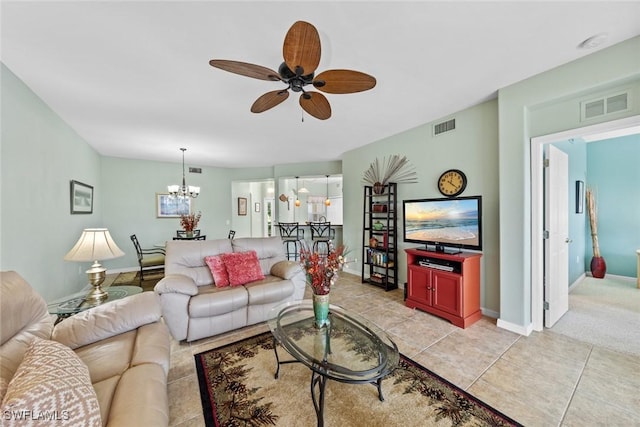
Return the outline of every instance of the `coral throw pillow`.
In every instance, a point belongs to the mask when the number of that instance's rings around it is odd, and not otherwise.
[[[228,273],[230,285],[235,286],[242,285],[253,281],[265,279],[260,266],[256,251],[248,251],[246,252],[226,253],[221,255]]]
[[[208,266],[212,274],[214,281],[215,287],[225,287],[230,285],[228,274],[227,270],[221,255],[216,255],[214,256],[208,256],[204,258],[205,262]]]
[[[29,415],[27,422],[23,419],[8,417],[3,418],[4,426],[93,426],[102,427],[99,403],[90,379],[88,368],[72,350],[59,343],[36,337],[28,348],[21,363],[9,384],[0,409],[3,415],[19,413]],[[55,419],[46,418],[55,416]]]

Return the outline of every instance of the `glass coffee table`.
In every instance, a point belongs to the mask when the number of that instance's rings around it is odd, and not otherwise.
[[[336,305],[329,305],[329,326],[319,328],[315,325],[312,300],[303,300],[280,305],[271,310],[268,323],[274,338],[274,350],[277,364],[275,378],[279,377],[280,365],[290,363],[302,363],[311,369],[311,395],[319,427],[323,426],[324,393],[327,380],[333,380],[345,383],[358,384],[370,383],[377,387],[379,399],[383,401],[381,385],[383,378],[394,370],[399,360],[398,348],[391,338],[382,330],[367,320]],[[276,343],[280,344],[295,360],[280,361]]]
[[[89,303],[86,298],[89,291],[87,289],[67,296],[48,303],[48,313],[57,315],[56,324],[68,317],[78,313],[110,301],[121,299],[131,295],[137,294],[142,292],[142,288],[137,286],[110,286],[106,288],[103,288],[108,295],[107,299],[97,304]]]

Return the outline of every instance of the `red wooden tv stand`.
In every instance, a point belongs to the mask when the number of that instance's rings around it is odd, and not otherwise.
[[[408,277],[406,307],[416,308],[448,320],[453,324],[464,329],[483,317],[480,308],[480,263],[481,253],[462,252],[455,254],[451,254],[415,249],[405,249],[408,264],[407,271]]]

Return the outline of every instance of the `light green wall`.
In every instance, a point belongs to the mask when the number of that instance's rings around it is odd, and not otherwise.
[[[419,183],[398,185],[398,201],[399,251],[398,256],[400,285],[406,283],[406,255],[403,249],[417,246],[402,243],[402,199],[441,197],[436,182],[441,173],[450,168],[461,169],[467,175],[468,184],[463,196],[483,195],[483,249],[481,281],[481,306],[497,316],[500,302],[499,290],[498,185],[498,134],[497,100],[492,100],[447,117],[456,119],[456,129],[452,132],[433,137],[432,122],[346,153],[343,158],[344,200],[344,240],[346,245],[357,252],[358,263],[349,265],[349,269],[360,272],[361,266],[363,239],[362,227],[363,217],[363,185],[361,181],[363,173],[376,158],[382,159],[394,154],[407,157],[416,169]]]
[[[90,146],[35,94],[7,68],[2,63],[1,70],[1,167],[0,269],[5,270],[17,270],[45,299],[50,300],[81,289],[87,282],[86,270],[91,263],[77,263],[63,261],[63,257],[76,242],[84,228],[104,226],[101,213],[101,199],[94,196],[94,213],[89,215],[70,215],[70,180],[76,180],[94,186],[94,194],[99,195],[102,191],[100,180],[100,157]]]
[[[640,74],[640,36],[624,42],[499,90],[499,138],[500,212],[500,320],[508,325],[518,326],[526,328],[531,325],[531,241],[530,137],[538,136],[594,124],[597,120],[581,124],[576,105],[581,100],[616,87],[632,87],[633,93],[638,94],[638,78]],[[640,113],[640,102],[635,102],[631,111],[603,118],[599,121],[607,121]]]

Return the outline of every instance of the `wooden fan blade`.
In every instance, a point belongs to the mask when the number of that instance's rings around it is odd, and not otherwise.
[[[354,93],[369,90],[376,86],[376,79],[372,76],[358,71],[339,69],[335,70],[328,70],[321,73],[314,78],[313,83],[314,87],[319,90],[326,93],[341,94]]]
[[[325,96],[317,92],[307,92],[300,95],[299,102],[302,108],[309,114],[321,120],[325,120],[331,117],[331,108],[329,103]]]
[[[213,59],[208,62],[212,66],[223,70],[241,75],[263,80],[276,81],[281,80],[279,76],[278,72],[262,66],[238,61]]]
[[[316,29],[313,25],[303,21],[297,21],[292,26],[287,33],[284,41],[283,50],[283,55],[285,62],[291,71],[296,72],[296,67],[301,67],[300,75],[308,75],[314,72],[319,64],[321,52],[320,38]]]
[[[264,94],[257,99],[253,104],[251,108],[251,112],[256,113],[260,113],[270,109],[276,106],[288,98],[289,94],[288,90],[276,90]]]

